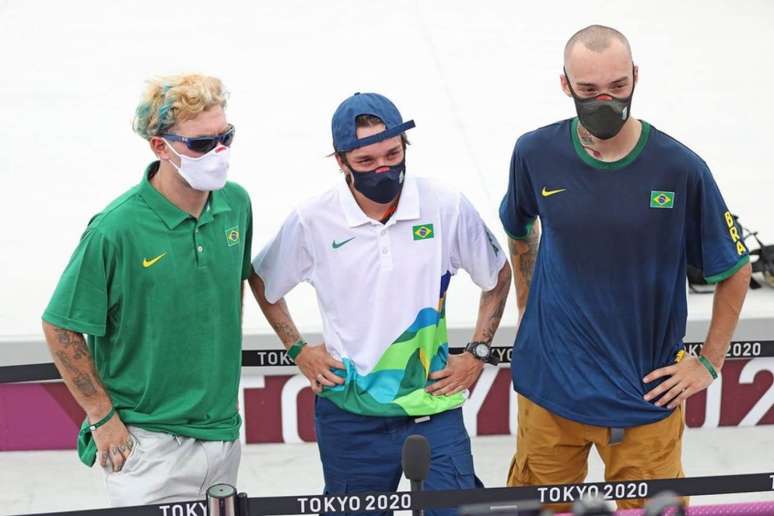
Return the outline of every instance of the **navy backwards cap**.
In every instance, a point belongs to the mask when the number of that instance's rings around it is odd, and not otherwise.
[[[413,120],[404,123],[400,113],[394,104],[384,96],[376,93],[362,93],[358,92],[342,102],[333,115],[332,122],[333,145],[336,152],[344,152],[382,141],[402,133],[416,126]],[[360,139],[356,137],[356,118],[361,115],[369,115],[379,118],[385,126],[385,131]]]

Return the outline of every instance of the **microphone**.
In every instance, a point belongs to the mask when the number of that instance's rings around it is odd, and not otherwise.
[[[413,492],[422,490],[424,481],[427,477],[429,471],[431,460],[431,451],[429,443],[425,437],[417,434],[409,435],[404,444],[402,450],[402,455],[401,464],[406,478],[410,481],[412,493]],[[425,511],[416,509],[411,511],[414,516],[422,516]]]

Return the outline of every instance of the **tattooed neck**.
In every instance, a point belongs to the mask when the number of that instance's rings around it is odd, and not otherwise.
[[[601,154],[595,147],[598,143],[592,135],[580,124],[578,124],[577,129],[577,133],[582,146],[596,158],[600,158]]]

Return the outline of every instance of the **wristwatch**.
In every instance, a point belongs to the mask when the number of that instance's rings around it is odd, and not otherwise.
[[[465,351],[469,352],[477,359],[485,363],[492,365],[499,365],[499,359],[494,355],[492,353],[490,346],[484,342],[473,341],[468,343],[465,348]]]

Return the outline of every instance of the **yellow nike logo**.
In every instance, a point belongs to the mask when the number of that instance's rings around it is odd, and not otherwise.
[[[560,193],[566,190],[565,188],[553,190],[549,190],[544,186],[541,193],[543,197],[549,197],[556,194]]]
[[[165,252],[160,255],[156,257],[151,259],[147,259],[147,258],[143,260],[143,266],[144,268],[148,268],[152,266],[164,257],[167,253]]]

